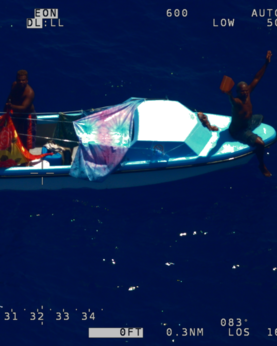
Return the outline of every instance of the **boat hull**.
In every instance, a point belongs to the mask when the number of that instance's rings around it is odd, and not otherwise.
[[[71,166],[56,166],[55,162],[51,162],[51,157],[46,157],[40,167],[22,167],[0,168],[0,190],[13,190],[20,191],[43,190],[79,189],[89,189],[100,190],[139,187],[173,182],[225,169],[233,168],[248,163],[254,155],[254,148],[236,141],[231,136],[228,129],[232,118],[228,116],[205,113],[211,124],[218,126],[218,131],[210,131],[202,126],[196,115],[178,102],[165,100],[155,101],[147,101],[139,106],[135,112],[134,118],[132,142],[129,149],[123,159],[112,173],[106,176],[103,182],[98,182],[74,178],[69,175]],[[38,116],[39,119],[36,151],[47,143],[59,120],[59,114]],[[253,132],[262,138],[266,147],[274,143],[276,139],[276,132],[271,126],[261,123]],[[75,118],[87,113],[72,112],[65,115]],[[78,148],[77,144],[72,150],[72,163],[75,158]],[[65,146],[71,143],[77,141],[65,140]]]
[[[76,179],[67,174],[65,175],[45,175],[38,171],[37,176],[11,177],[1,177],[0,182],[0,190],[6,190],[26,191],[35,190],[50,190],[73,189],[92,189],[99,190],[136,187],[153,185],[172,182],[186,179],[192,177],[198,176],[220,170],[233,168],[248,163],[254,155],[253,152],[238,158],[215,162],[210,164],[161,168],[116,172],[107,177],[104,182],[91,182],[87,180]]]

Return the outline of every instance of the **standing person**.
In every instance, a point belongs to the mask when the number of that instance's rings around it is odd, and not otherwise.
[[[16,77],[16,81],[12,83],[11,91],[4,109],[5,112],[9,109],[13,110],[13,115],[12,120],[17,131],[23,146],[27,149],[31,149],[35,147],[36,125],[36,118],[35,109],[33,103],[34,96],[34,92],[28,83],[28,72],[25,70],[18,70]]]
[[[259,72],[255,76],[253,80],[249,86],[246,82],[241,82],[237,84],[237,98],[233,98],[231,90],[221,90],[229,96],[229,99],[232,105],[232,120],[229,129],[231,136],[235,139],[250,146],[256,146],[256,153],[259,163],[259,168],[266,177],[270,177],[272,175],[267,168],[264,163],[264,143],[262,139],[258,136],[252,132],[256,128],[261,124],[263,120],[263,116],[259,114],[252,115],[252,106],[250,98],[250,94],[254,89],[262,77],[271,59],[272,53],[268,50],[265,63]]]

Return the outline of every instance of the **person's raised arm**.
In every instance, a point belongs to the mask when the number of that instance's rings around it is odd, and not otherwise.
[[[271,60],[272,53],[270,52],[272,51],[268,51],[266,57],[266,59],[265,63],[261,69],[255,76],[253,80],[249,86],[249,92],[252,92],[258,83],[261,79],[267,67],[267,66]]]
[[[234,97],[233,98],[232,92],[231,90],[224,93],[229,96],[229,100],[232,105],[232,106],[236,106],[238,103]]]

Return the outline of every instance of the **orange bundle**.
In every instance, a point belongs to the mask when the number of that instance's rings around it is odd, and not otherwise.
[[[30,161],[42,158],[48,155],[53,155],[53,153],[49,153],[38,155],[32,155],[28,150],[24,148],[15,128],[11,118],[8,112],[1,116],[0,117],[0,168],[4,167],[5,168],[16,166],[28,166]]]
[[[235,83],[234,82],[230,77],[224,75],[220,86],[221,91],[225,93],[231,91],[231,90],[233,87]]]

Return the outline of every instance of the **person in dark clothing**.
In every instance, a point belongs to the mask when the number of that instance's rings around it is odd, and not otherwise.
[[[34,91],[28,83],[28,72],[25,70],[20,70],[17,72],[16,81],[12,83],[11,91],[6,104],[5,103],[4,112],[10,109],[13,110],[12,120],[17,131],[23,146],[27,149],[31,149],[35,147],[36,125],[36,118],[35,109],[33,103],[34,95]]]

